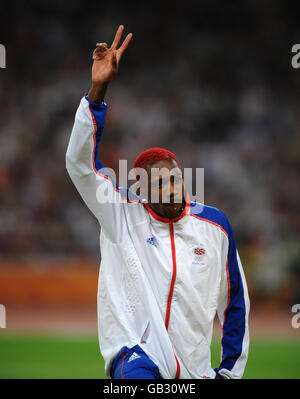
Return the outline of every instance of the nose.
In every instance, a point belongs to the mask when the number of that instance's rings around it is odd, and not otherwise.
[[[171,182],[170,185],[170,202],[173,203],[177,203],[182,201],[182,186],[173,182]]]
[[[175,193],[175,187],[174,182],[171,181],[170,184],[170,197],[174,197]]]

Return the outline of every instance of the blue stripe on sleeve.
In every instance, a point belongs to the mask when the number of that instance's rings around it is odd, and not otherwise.
[[[92,113],[93,113],[95,124],[96,122],[97,128],[95,137],[96,139],[96,144],[94,150],[94,155],[93,153],[95,167],[98,171],[99,170],[105,167],[103,165],[100,161],[98,157],[98,153],[99,145],[103,130],[105,122],[107,109],[107,106],[105,102],[99,103],[101,104],[96,104],[89,99],[86,94],[85,98],[89,103],[89,108]]]
[[[234,234],[229,221],[227,221],[229,235],[228,264],[228,268],[230,284],[230,301],[225,313],[225,322],[223,325],[223,336],[222,340],[223,354],[221,361],[220,367],[214,371],[218,371],[223,368],[231,371],[242,352],[242,348],[246,325],[246,309],[244,297],[244,290],[241,275],[239,269],[237,258],[236,244]]]

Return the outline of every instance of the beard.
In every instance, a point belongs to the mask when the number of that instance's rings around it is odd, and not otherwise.
[[[182,203],[167,203],[165,204],[150,204],[151,207],[158,215],[171,219],[178,217],[182,212],[186,204]]]

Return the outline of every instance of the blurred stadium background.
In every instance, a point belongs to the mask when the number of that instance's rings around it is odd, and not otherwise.
[[[7,68],[0,71],[0,303],[6,306],[6,328],[0,329],[0,378],[105,378],[97,339],[96,300],[98,271],[100,259],[97,223],[81,200],[65,171],[65,153],[77,105],[90,86],[91,54],[96,42],[112,40],[116,27],[121,23],[135,35],[106,98],[109,108],[103,143],[102,163],[117,169],[119,159],[127,159],[130,165],[139,152],[151,146],[165,146],[176,153],[184,167],[205,167],[205,203],[223,209],[233,225],[249,288],[251,301],[250,331],[252,340],[244,378],[300,378],[300,329],[291,328],[292,305],[300,302],[300,283],[299,220],[300,200],[299,170],[300,160],[300,114],[299,107],[300,71],[291,67],[291,45],[300,42],[300,28],[293,2],[256,0],[221,2],[215,0],[133,3],[74,0],[70,2],[33,0],[0,2],[0,41],[7,48]],[[218,364],[220,328],[216,325],[212,358],[213,367]]]

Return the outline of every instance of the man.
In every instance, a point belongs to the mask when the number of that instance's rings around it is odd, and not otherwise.
[[[132,38],[129,33],[118,49],[123,29],[122,24],[118,29],[110,49],[106,43],[98,43],[93,54],[92,85],[87,95],[82,99],[77,112],[66,156],[67,169],[80,194],[101,225],[100,246],[102,256],[98,287],[98,323],[100,348],[105,361],[106,376],[113,378],[170,378],[241,378],[247,361],[249,338],[248,326],[249,300],[245,278],[238,254],[232,229],[226,216],[218,209],[195,203],[190,203],[181,178],[179,162],[174,154],[167,150],[156,148],[147,150],[138,157],[134,165],[139,179],[139,170],[146,170],[150,191],[158,196],[158,202],[152,202],[149,195],[142,201],[144,192],[132,200],[127,199],[104,171],[98,158],[99,142],[103,130],[107,106],[103,101],[107,87],[117,70],[122,56]],[[214,318],[217,313],[223,328],[221,365],[215,370],[211,369],[210,350]],[[110,201],[103,201],[104,190],[110,193]],[[165,201],[164,190],[169,189],[169,201]],[[158,168],[163,168],[160,174],[151,173]],[[140,191],[144,190],[145,182],[140,185]]]

